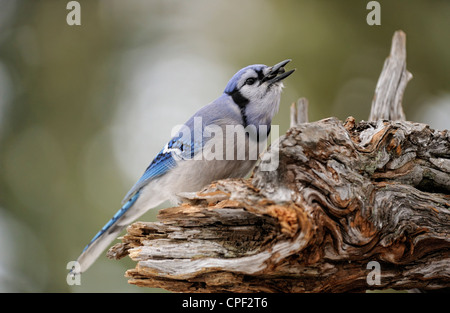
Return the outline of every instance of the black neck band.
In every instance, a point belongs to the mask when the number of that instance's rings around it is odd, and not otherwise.
[[[241,114],[241,116],[243,120],[243,126],[245,127],[248,125],[247,118],[245,111],[245,108],[246,106],[249,102],[249,100],[242,95],[239,90],[235,90],[234,92],[230,93],[230,95],[235,103],[239,106]]]

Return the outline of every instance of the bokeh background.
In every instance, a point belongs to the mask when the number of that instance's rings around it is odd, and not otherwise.
[[[415,76],[406,89],[404,108],[407,119],[428,124],[434,129],[448,129],[450,122],[450,0],[397,0],[381,1],[381,26],[369,26],[366,22],[368,1],[230,0],[225,1],[195,0],[186,1],[92,0],[81,1],[81,26],[68,26],[66,0],[44,0],[38,1],[0,0],[0,291],[39,292],[139,292],[160,291],[129,286],[123,272],[135,265],[127,259],[112,261],[103,256],[81,277],[81,286],[67,286],[67,262],[75,259],[92,237],[120,207],[122,198],[169,138],[173,126],[185,122],[197,109],[218,97],[233,74],[246,65],[257,63],[274,64],[289,57],[293,60],[288,67],[298,69],[286,82],[280,111],[274,121],[284,134],[289,125],[289,104],[304,96],[310,100],[310,122],[335,115],[342,120],[351,115],[358,120],[367,119],[377,79],[389,50],[393,31],[401,29],[407,33],[408,70]],[[149,221],[155,219],[156,209],[139,219]]]

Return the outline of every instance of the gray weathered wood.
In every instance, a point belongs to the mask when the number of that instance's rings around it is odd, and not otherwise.
[[[406,34],[402,31],[396,31],[393,37],[390,54],[386,60],[377,84],[370,112],[369,121],[372,121],[380,119],[387,120],[405,120],[402,104],[403,95],[407,84],[412,77],[411,73],[406,70]]]
[[[293,127],[299,124],[308,122],[308,107],[309,103],[307,99],[305,98],[302,98],[298,99],[297,103],[292,103],[291,107],[290,120],[290,127]]]

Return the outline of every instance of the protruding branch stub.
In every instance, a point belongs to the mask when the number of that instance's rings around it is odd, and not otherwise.
[[[400,30],[394,33],[390,53],[385,62],[377,84],[369,118],[369,121],[375,121],[380,119],[387,120],[406,120],[405,115],[403,111],[402,104],[403,95],[407,84],[413,76],[406,68],[406,34]]]
[[[307,99],[305,98],[299,98],[297,102],[298,103],[293,102],[291,106],[290,119],[290,127],[293,127],[299,124],[308,122],[308,107],[309,103]]]

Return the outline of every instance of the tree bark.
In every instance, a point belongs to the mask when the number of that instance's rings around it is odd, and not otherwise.
[[[138,264],[126,272],[129,282],[139,286],[156,287],[181,292],[360,292],[370,289],[435,289],[450,287],[450,136],[447,130],[439,131],[430,129],[427,125],[405,121],[401,103],[403,92],[410,75],[406,74],[406,52],[394,62],[404,65],[391,67],[386,64],[396,58],[388,57],[381,77],[394,77],[398,84],[378,83],[370,121],[357,123],[351,116],[343,123],[334,117],[307,124],[307,100],[300,101],[305,109],[291,109],[291,127],[262,157],[251,178],[222,180],[213,183],[196,193],[182,194],[184,201],[180,206],[161,210],[157,222],[137,222],[131,225],[121,242],[110,249],[108,257],[117,259],[127,255]],[[404,33],[398,32],[394,35],[392,53],[396,51],[394,45],[405,51]],[[279,165],[275,171],[263,171],[263,165],[278,157]],[[383,120],[382,110],[389,110],[389,120]]]

